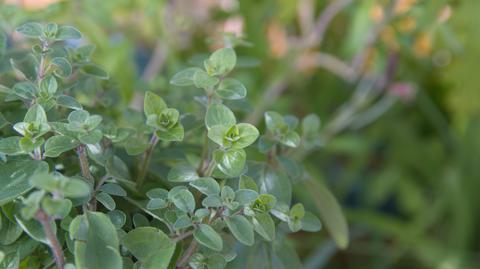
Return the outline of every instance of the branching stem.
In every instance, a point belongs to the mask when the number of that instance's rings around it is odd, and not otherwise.
[[[137,180],[138,187],[142,186],[148,169],[151,157],[154,149],[158,142],[158,138],[154,133],[151,138],[149,145],[143,156],[142,161],[141,167],[139,171],[139,174]]]

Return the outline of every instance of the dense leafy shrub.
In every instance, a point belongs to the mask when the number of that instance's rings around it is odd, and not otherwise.
[[[99,85],[108,83],[108,74],[89,60],[95,48],[90,45],[79,46],[73,41],[82,37],[74,27],[50,24],[26,23],[16,30],[33,41],[32,52],[22,52],[12,59],[8,83],[0,88],[5,104],[0,110],[1,137],[0,142],[1,222],[2,268],[45,268],[55,264],[59,268],[97,269],[136,268],[222,268],[236,257],[235,244],[251,245],[273,241],[280,250],[282,241],[275,238],[289,232],[321,230],[320,221],[300,204],[292,204],[292,181],[301,177],[301,166],[288,157],[294,148],[301,146],[307,149],[318,145],[319,118],[311,114],[301,121],[301,133],[297,132],[300,123],[297,118],[272,112],[265,113],[266,133],[261,135],[255,125],[239,122],[225,101],[246,98],[246,86],[229,74],[236,65],[236,53],[232,47],[222,48],[212,53],[202,67],[187,68],[171,78],[171,85],[203,89],[204,95],[196,99],[204,111],[196,116],[175,110],[175,102],[166,102],[154,92],[145,92],[143,116],[133,113],[122,118],[113,117],[108,105],[94,103],[102,98],[97,95],[80,95]],[[89,113],[74,96],[87,97],[92,105]]]

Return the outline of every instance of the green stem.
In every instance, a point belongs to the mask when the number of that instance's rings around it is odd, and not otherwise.
[[[216,161],[212,159],[209,164],[204,175],[207,176],[211,176],[215,168],[217,163],[216,162]]]
[[[138,187],[140,187],[143,185],[144,181],[149,165],[152,154],[155,147],[158,142],[158,138],[154,133],[151,138],[149,145],[143,156],[142,163],[137,180]]]

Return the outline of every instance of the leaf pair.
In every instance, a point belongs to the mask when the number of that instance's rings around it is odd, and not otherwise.
[[[177,110],[172,108],[168,108],[166,104],[161,97],[149,91],[145,94],[144,107],[144,113],[147,119],[147,125],[153,127],[155,131],[156,136],[162,140],[167,141],[179,141],[183,140],[184,134],[184,130],[183,126],[180,122],[180,116]]]

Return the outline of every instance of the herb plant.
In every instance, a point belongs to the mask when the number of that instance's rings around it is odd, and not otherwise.
[[[2,81],[5,85],[0,87],[0,93],[4,98],[0,108],[0,183],[1,226],[0,230],[1,258],[0,268],[48,268],[107,269],[130,268],[158,269],[167,268],[223,268],[236,257],[237,245],[282,244],[285,233],[303,230],[313,232],[321,230],[320,221],[301,204],[292,203],[292,182],[301,178],[300,165],[288,156],[292,150],[301,145],[306,148],[318,145],[319,119],[313,114],[300,121],[292,116],[284,116],[272,111],[265,113],[266,133],[261,134],[254,125],[241,122],[227,105],[227,101],[243,99],[247,94],[246,86],[230,75],[237,61],[235,50],[229,46],[215,51],[204,62],[202,67],[191,67],[179,72],[171,78],[171,84],[180,87],[196,87],[204,92],[197,100],[201,107],[197,114],[185,113],[174,108],[176,102],[165,102],[160,95],[150,91],[145,93],[143,116],[117,117],[105,109],[115,104],[102,102],[102,96],[111,92],[98,90],[97,94],[90,89],[108,88],[108,74],[89,59],[95,47],[75,42],[83,36],[73,27],[31,22],[18,27],[17,31],[34,43],[31,50],[10,59],[12,69]],[[301,123],[301,135],[297,130]]]

